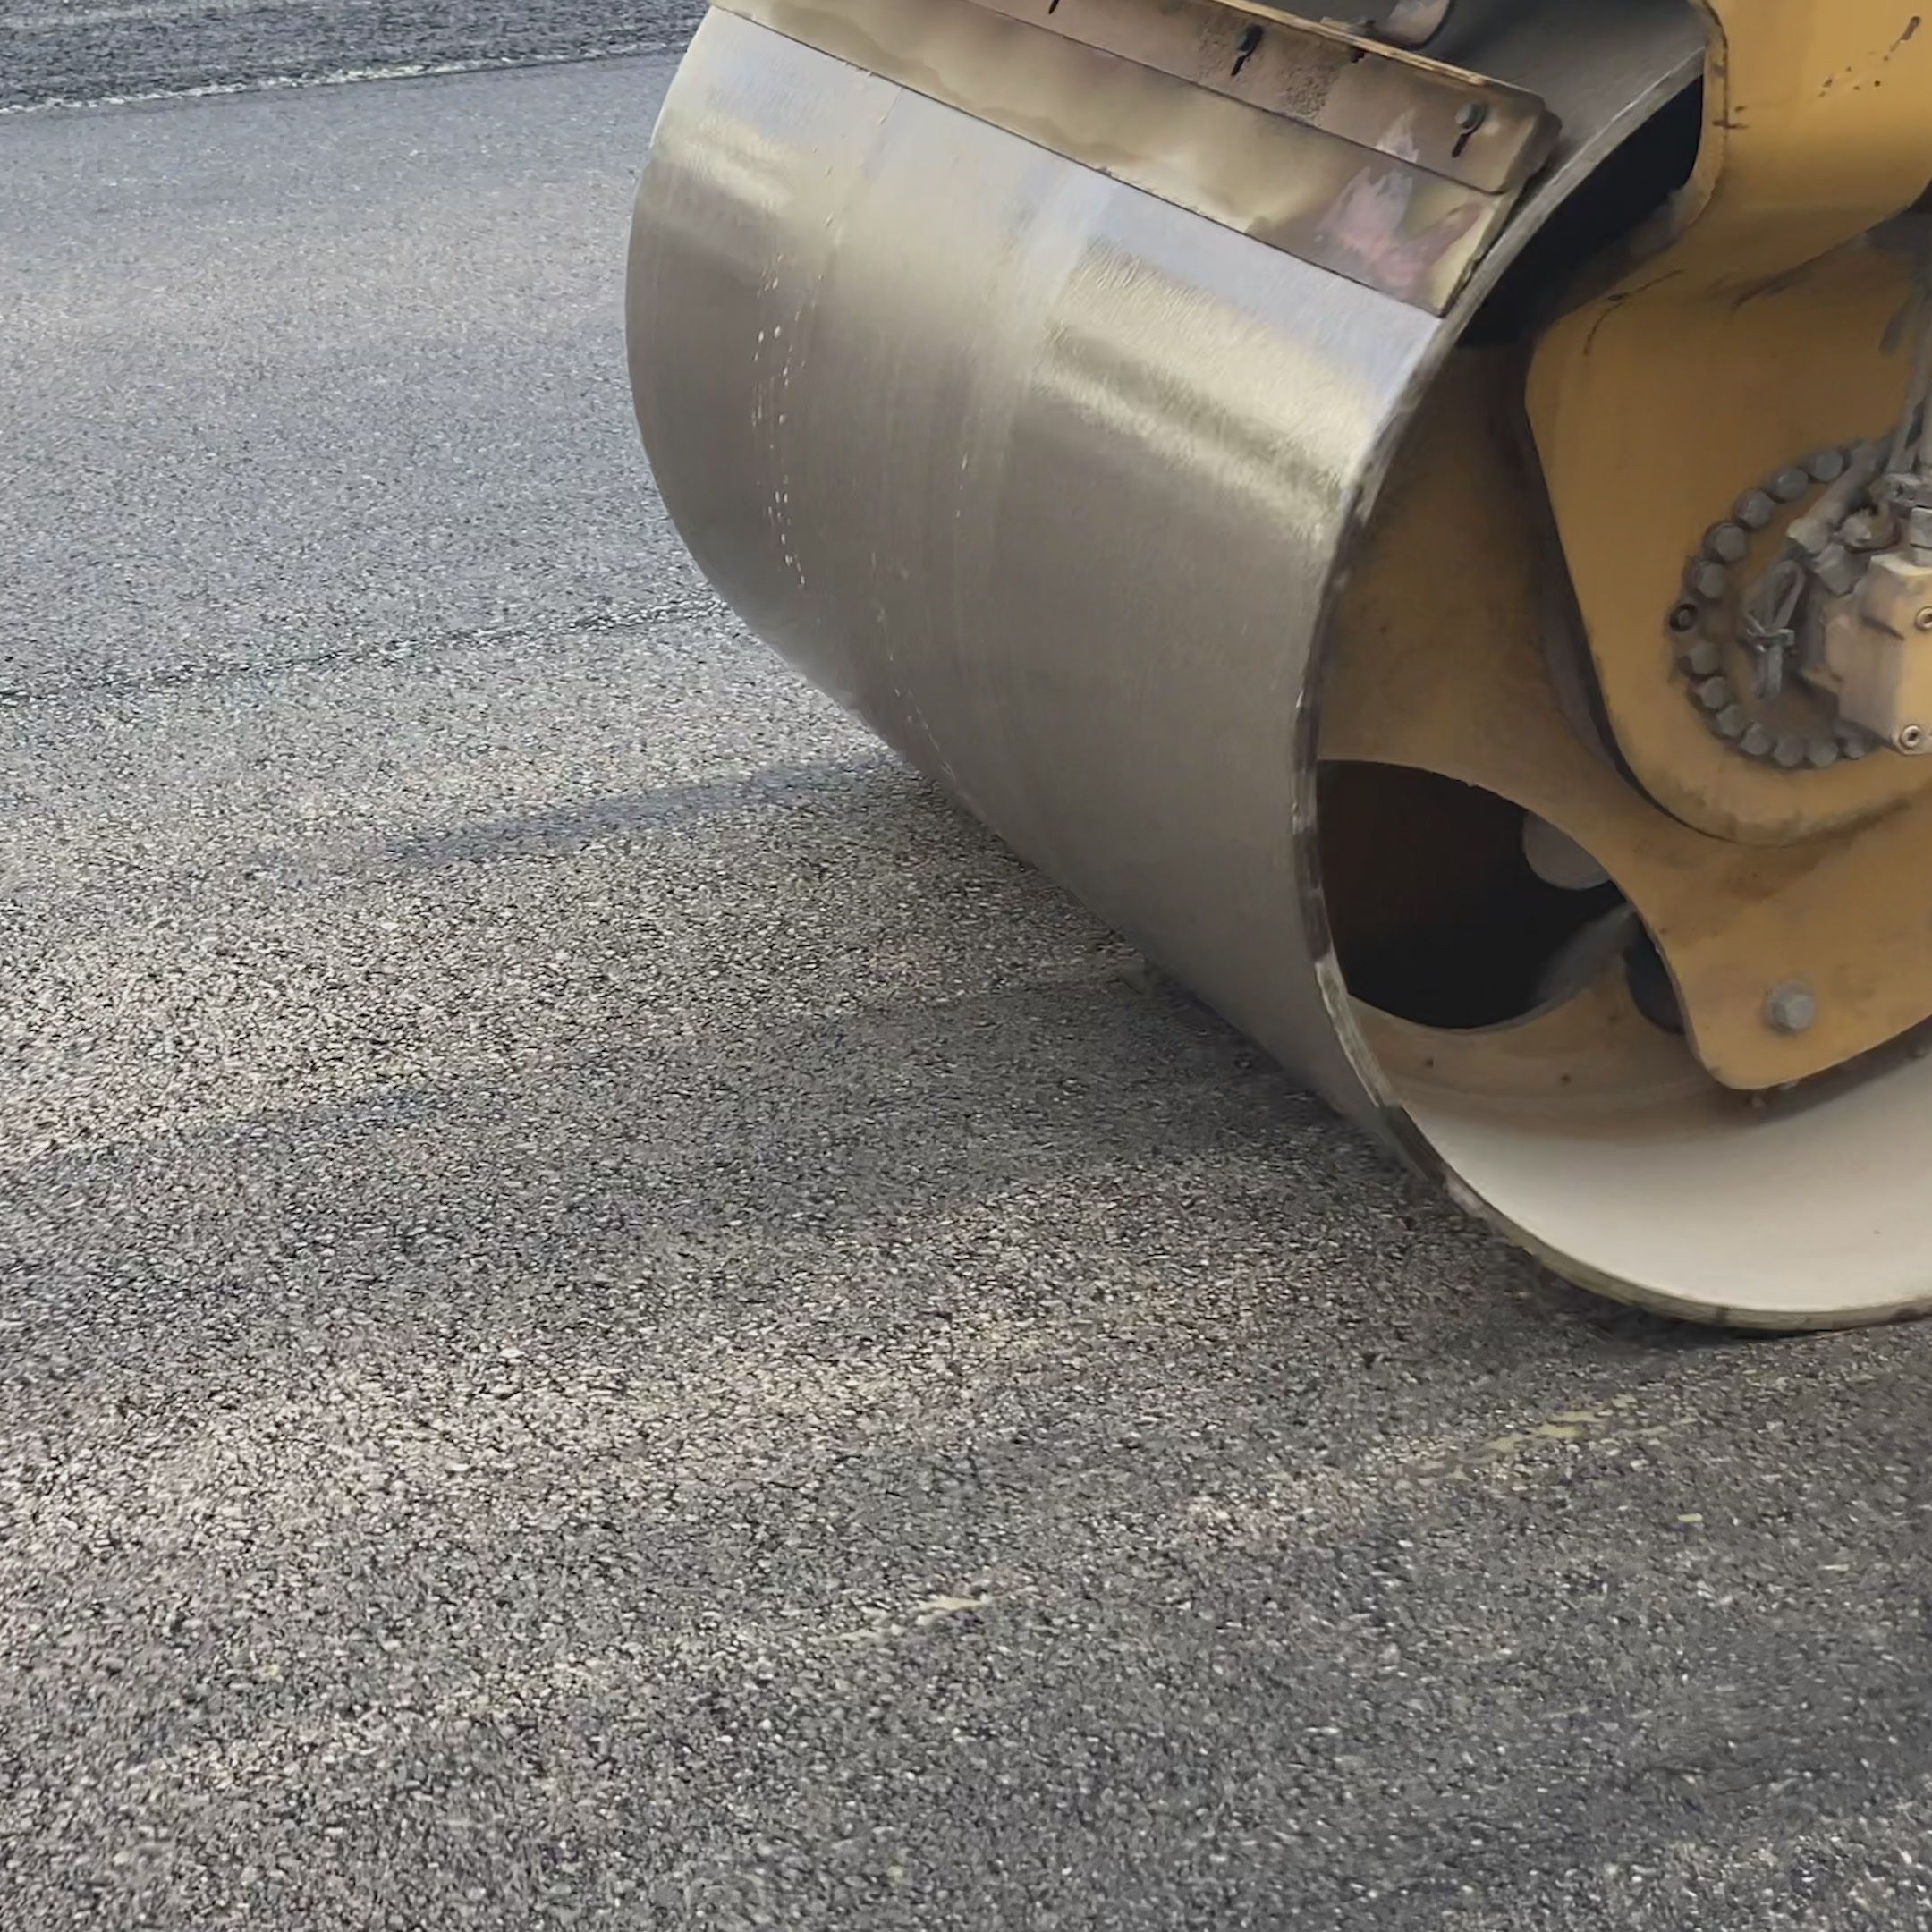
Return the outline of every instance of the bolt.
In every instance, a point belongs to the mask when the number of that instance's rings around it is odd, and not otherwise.
[[[1724,597],[1730,585],[1730,572],[1720,564],[1699,560],[1693,562],[1687,577],[1688,586],[1696,596],[1708,602],[1716,600]]]
[[[1687,672],[1699,677],[1708,676],[1720,669],[1722,659],[1721,648],[1716,640],[1699,637],[1687,648],[1682,656],[1682,663]]]
[[[1814,768],[1824,769],[1835,765],[1842,755],[1838,744],[1831,739],[1818,738],[1809,741],[1806,755],[1809,762]]]
[[[1794,768],[1804,760],[1806,750],[1805,741],[1796,733],[1784,733],[1776,739],[1773,750],[1774,761],[1780,767],[1786,769]]]
[[[1668,621],[1671,630],[1681,635],[1696,631],[1700,620],[1700,614],[1696,604],[1686,601],[1674,607]]]
[[[1910,723],[1901,727],[1894,741],[1898,750],[1908,754],[1915,754],[1925,749],[1927,744],[1927,733],[1922,726],[1915,723]]]
[[[1772,483],[1771,487],[1777,499],[1786,503],[1796,502],[1807,494],[1811,486],[1811,479],[1807,469],[1796,466],[1781,470]]]
[[[1786,1034],[1801,1033],[1809,1029],[1818,1018],[1817,997],[1807,983],[1800,979],[1779,983],[1767,994],[1764,1010],[1766,1021],[1775,1031]]]
[[[1706,550],[1712,558],[1724,564],[1738,564],[1748,555],[1750,547],[1750,535],[1740,523],[1725,522],[1713,527],[1706,537]]]
[[[1837,480],[1848,468],[1847,460],[1842,450],[1832,448],[1818,451],[1806,459],[1805,466],[1812,479],[1818,483],[1827,485]]]
[[[1890,537],[1889,521],[1872,512],[1860,511],[1849,516],[1842,527],[1841,537],[1847,547],[1856,551],[1871,551],[1884,547]]]
[[[1762,758],[1771,750],[1774,741],[1769,732],[1761,724],[1752,724],[1746,731],[1741,741],[1741,748],[1749,757]]]
[[[1714,722],[1719,734],[1728,740],[1736,740],[1741,737],[1750,723],[1750,715],[1741,704],[1733,703],[1718,713]]]
[[[1733,513],[1736,521],[1752,530],[1761,530],[1767,526],[1775,512],[1775,505],[1771,496],[1763,490],[1755,490],[1746,494],[1736,504]]]

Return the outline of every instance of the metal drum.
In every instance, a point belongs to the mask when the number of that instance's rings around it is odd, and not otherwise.
[[[1661,131],[1700,70],[1702,32],[1687,6],[1590,2],[1504,21],[1462,57],[1546,98],[1563,126],[1554,154],[1508,225],[1444,306],[1328,267],[924,91],[719,6],[703,22],[663,110],[638,200],[628,303],[632,378],[643,436],[666,504],[700,566],[758,633],[1013,845],[1363,1126],[1573,1280],[1696,1318],[1785,1327],[1878,1319],[1932,1299],[1932,1269],[1912,1241],[1932,1075],[1909,1054],[1792,1106],[1727,1091],[1605,980],[1504,1023],[1447,1027],[1392,1015],[1350,985],[1338,891],[1372,924],[1377,881],[1425,858],[1417,819],[1359,818],[1346,849],[1323,820],[1352,762],[1375,763],[1376,690],[1337,688],[1374,620],[1378,548],[1392,516],[1428,522],[1444,492],[1402,508],[1399,479],[1425,439],[1438,479],[1467,474],[1470,514],[1495,514],[1511,439],[1496,427],[1479,333],[1539,246],[1582,247],[1596,188]],[[1527,487],[1511,504],[1526,563],[1517,630],[1536,625],[1546,513]],[[1446,538],[1434,572],[1446,606],[1486,595]]]

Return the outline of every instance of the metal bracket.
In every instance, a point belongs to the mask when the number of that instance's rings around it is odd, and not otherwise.
[[[1259,0],[972,0],[979,6],[1369,148],[1490,194],[1517,190],[1544,165],[1557,131],[1555,120],[1534,94],[1410,51],[1422,43],[1390,32],[1305,20]],[[1403,0],[1390,21],[1413,6],[1446,17],[1449,0]]]
[[[1444,314],[1552,153],[1559,123],[1536,94],[1289,13],[1258,0],[713,0],[716,5],[1320,267],[1435,314]]]
[[[1556,322],[1536,346],[1528,388],[1530,414],[1613,736],[1635,782],[1663,809],[1713,836],[1769,846],[1875,818],[1925,784],[1923,773],[1894,760],[1838,761],[1792,784],[1774,760],[1741,758],[1660,680],[1660,617],[1678,600],[1684,534],[1703,525],[1746,473],[1770,474],[1795,451],[1838,445],[1897,417],[1910,371],[1880,346],[1911,292],[1911,263],[1881,249],[1846,245],[1917,203],[1932,172],[1932,41],[1909,0],[1699,0],[1709,30],[1703,138],[1693,176],[1657,223],[1636,237],[1611,282]],[[1769,527],[1779,504],[1757,490],[1737,503],[1733,518],[1754,529]]]

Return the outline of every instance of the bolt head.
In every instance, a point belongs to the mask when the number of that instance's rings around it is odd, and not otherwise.
[[[1849,516],[1842,527],[1841,537],[1847,547],[1855,551],[1870,551],[1884,547],[1889,539],[1890,531],[1887,521],[1869,511],[1860,511]]]
[[[1806,468],[1792,467],[1781,471],[1772,483],[1773,493],[1783,502],[1794,503],[1805,496],[1811,486],[1810,475]]]
[[[1736,504],[1733,513],[1736,521],[1752,530],[1762,530],[1768,525],[1775,513],[1775,504],[1772,497],[1764,490],[1754,490],[1742,496]]]
[[[1749,555],[1751,544],[1750,533],[1736,522],[1724,522],[1715,526],[1707,533],[1705,547],[1712,560],[1730,564],[1741,563]]]
[[[1821,484],[1831,484],[1843,475],[1848,466],[1847,460],[1842,450],[1833,448],[1818,451],[1808,458],[1805,466],[1812,479]]]
[[[1785,1034],[1796,1034],[1808,1030],[1815,1022],[1818,1013],[1816,996],[1807,983],[1801,979],[1792,979],[1774,987],[1767,996],[1764,1011],[1766,1021],[1775,1031]]]

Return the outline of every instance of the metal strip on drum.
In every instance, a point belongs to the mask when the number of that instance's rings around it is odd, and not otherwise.
[[[718,0],[726,10],[1327,270],[1436,315],[1445,313],[1503,228],[1555,143],[1558,124],[1534,94],[1241,0]]]

